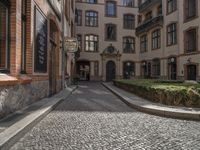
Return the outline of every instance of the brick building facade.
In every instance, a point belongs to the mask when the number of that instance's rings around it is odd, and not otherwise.
[[[38,0],[0,0],[0,118],[33,102],[40,99],[56,93],[61,90],[61,68],[62,63],[61,36],[61,1],[49,0],[44,1]],[[66,1],[64,6],[65,14],[65,36],[74,36],[73,21],[74,23],[74,1],[70,1]],[[67,59],[66,66],[67,69],[66,74],[70,76],[74,61],[72,54],[65,54]]]

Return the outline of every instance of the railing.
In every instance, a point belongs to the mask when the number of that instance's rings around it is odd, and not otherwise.
[[[143,11],[154,4],[159,2],[162,3],[162,0],[147,0],[139,6],[139,12],[142,12]]]
[[[159,15],[159,16],[153,18],[149,20],[144,21],[143,23],[136,28],[136,34],[138,35],[144,32],[146,32],[150,29],[156,26],[157,25],[161,25],[162,27],[163,23],[163,15]]]

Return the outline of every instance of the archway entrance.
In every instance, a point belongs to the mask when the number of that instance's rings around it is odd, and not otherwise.
[[[57,55],[58,41],[59,43],[58,39],[59,39],[58,33],[58,29],[54,21],[52,20],[50,20],[50,39],[49,56],[49,94],[50,96],[55,94],[57,89],[56,90],[57,81],[56,76],[57,78],[57,64],[58,66],[56,59],[57,59]]]
[[[116,77],[116,66],[114,62],[112,61],[108,61],[106,65],[106,81],[109,81],[107,82],[114,80]]]
[[[79,75],[79,79],[83,81],[89,81],[90,79],[90,62],[88,61],[78,61],[77,64],[77,74]]]
[[[187,80],[196,80],[196,65],[188,65],[187,68]]]

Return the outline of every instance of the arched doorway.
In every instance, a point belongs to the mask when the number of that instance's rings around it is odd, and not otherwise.
[[[197,73],[196,69],[196,65],[190,64],[192,65],[187,65],[187,80],[196,80],[196,73]]]
[[[111,61],[108,61],[106,65],[106,81],[109,81],[107,82],[114,80],[116,77],[116,67],[115,62]]]
[[[89,81],[90,79],[90,62],[88,61],[78,61],[76,66],[77,68],[77,74],[79,75],[79,79],[82,81]]]
[[[57,51],[59,43],[59,35],[57,26],[54,21],[50,19],[50,30],[49,28],[50,34],[50,39],[49,37],[50,41],[49,54],[49,95],[53,95],[55,94],[57,89],[56,90],[57,82],[57,71],[58,73],[57,66],[58,66],[57,59],[58,56]]]

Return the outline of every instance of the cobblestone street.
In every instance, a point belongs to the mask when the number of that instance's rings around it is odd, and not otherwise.
[[[119,150],[119,149],[126,150],[138,150],[142,149],[149,150],[196,150],[200,149],[200,122],[180,120],[160,117],[139,112],[129,107],[106,89],[99,83],[90,83],[86,82],[81,84],[77,90],[69,97],[64,101],[58,105],[56,109],[49,114],[30,131],[13,146],[10,150],[87,150],[108,150],[112,149]]]

